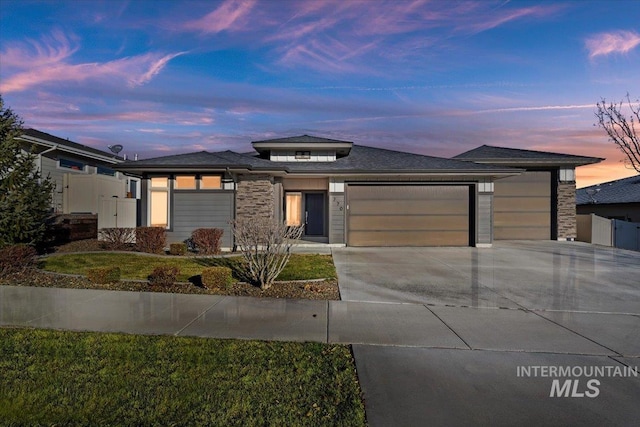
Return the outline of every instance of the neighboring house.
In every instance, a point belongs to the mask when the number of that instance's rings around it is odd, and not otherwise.
[[[140,178],[126,176],[113,168],[125,160],[114,154],[83,145],[33,129],[25,129],[23,134],[16,139],[21,142],[23,150],[31,152],[36,155],[35,167],[41,171],[43,177],[49,176],[55,184],[52,196],[52,212],[60,214],[70,214],[87,213],[98,214],[98,228],[118,226],[136,226],[136,202],[130,199],[140,198]]]
[[[577,214],[595,214],[602,217],[640,223],[640,175],[608,182],[584,188],[577,190],[576,194]]]
[[[511,209],[523,227],[547,228],[545,232],[514,234],[514,238],[575,238],[575,184],[573,171],[576,166],[597,162],[602,159],[540,152],[542,159],[535,159],[535,152],[530,152],[526,161],[518,163],[523,150],[506,150],[498,162],[475,162],[473,150],[453,160],[358,145],[348,142],[305,135],[294,137],[252,142],[257,154],[241,154],[230,151],[190,153],[122,163],[116,169],[142,177],[142,224],[166,227],[170,241],[183,241],[197,227],[219,227],[225,230],[223,246],[233,246],[229,220],[271,217],[291,225],[305,224],[304,240],[354,246],[489,246],[494,239],[494,202],[498,208],[499,227],[503,227],[502,198],[515,197],[510,205],[525,204]],[[505,179],[512,180],[494,198],[494,180],[496,192],[504,187],[497,184]],[[515,211],[528,208],[535,219]],[[508,238],[505,233],[495,238]]]

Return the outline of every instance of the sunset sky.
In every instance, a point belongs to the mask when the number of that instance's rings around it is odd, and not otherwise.
[[[640,96],[640,1],[412,1],[230,0],[224,1],[118,0],[33,1],[0,0],[0,91],[7,105],[23,118],[26,126],[104,150],[111,144],[124,144],[124,153],[142,158],[192,151],[249,151],[252,140],[308,134],[422,154],[449,157],[483,144],[606,157],[602,164],[577,169],[578,187],[633,175],[622,161],[624,157],[595,124],[595,103],[602,98],[619,102],[629,93],[633,101]]]

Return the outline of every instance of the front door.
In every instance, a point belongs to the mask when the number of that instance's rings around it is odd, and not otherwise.
[[[325,206],[324,193],[305,193],[305,235],[310,236],[324,236],[324,220],[325,216],[324,207]]]

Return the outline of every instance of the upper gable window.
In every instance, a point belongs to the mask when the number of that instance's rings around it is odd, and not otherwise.
[[[336,160],[336,152],[331,150],[271,150],[269,158],[271,161],[286,162],[330,162]]]
[[[68,159],[64,158],[60,158],[58,161],[58,166],[61,168],[65,168],[74,170],[79,171],[85,171],[86,165],[85,163],[78,161]]]
[[[295,154],[295,159],[299,160],[302,159],[310,159],[311,157],[311,152],[309,151],[296,151]]]

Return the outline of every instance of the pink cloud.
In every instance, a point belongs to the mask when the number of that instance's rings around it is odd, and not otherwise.
[[[255,4],[255,0],[226,0],[222,5],[200,19],[187,22],[183,26],[183,30],[196,31],[206,34],[215,34],[226,30],[237,29],[240,22],[251,10]]]
[[[48,37],[44,37],[40,43],[32,41],[9,46],[5,51],[1,52],[4,66],[14,72],[0,81],[0,91],[5,93],[22,91],[51,82],[79,82],[110,79],[126,83],[130,87],[139,86],[147,83],[163,69],[170,60],[187,52],[164,55],[157,53],[150,53],[103,62],[73,64],[68,61],[78,47],[67,37],[62,33],[57,31]]]
[[[176,57],[183,55],[188,52],[177,52],[179,53],[169,54],[164,56],[156,60],[152,60],[152,61],[149,65],[148,70],[141,75],[132,77],[129,81],[131,85],[142,85],[150,81],[154,77],[165,67],[168,62]]]
[[[616,31],[614,32],[609,32],[596,34],[588,38],[585,42],[585,44],[589,52],[589,58],[593,59],[597,56],[604,55],[608,55],[614,53],[627,53],[640,45],[640,34],[633,31]]]
[[[492,29],[513,21],[526,17],[534,17],[538,18],[552,15],[564,8],[558,5],[543,6],[537,6],[504,10],[500,10],[496,12],[491,11],[477,14],[472,12],[464,18],[457,26],[457,30],[474,33],[478,33]]]
[[[36,67],[58,63],[66,59],[75,53],[78,49],[77,40],[75,36],[66,36],[61,30],[54,30],[50,36],[44,36],[41,42],[29,39],[24,43],[10,45],[6,50],[2,51],[2,63],[4,67],[13,67],[26,68],[27,66]]]

